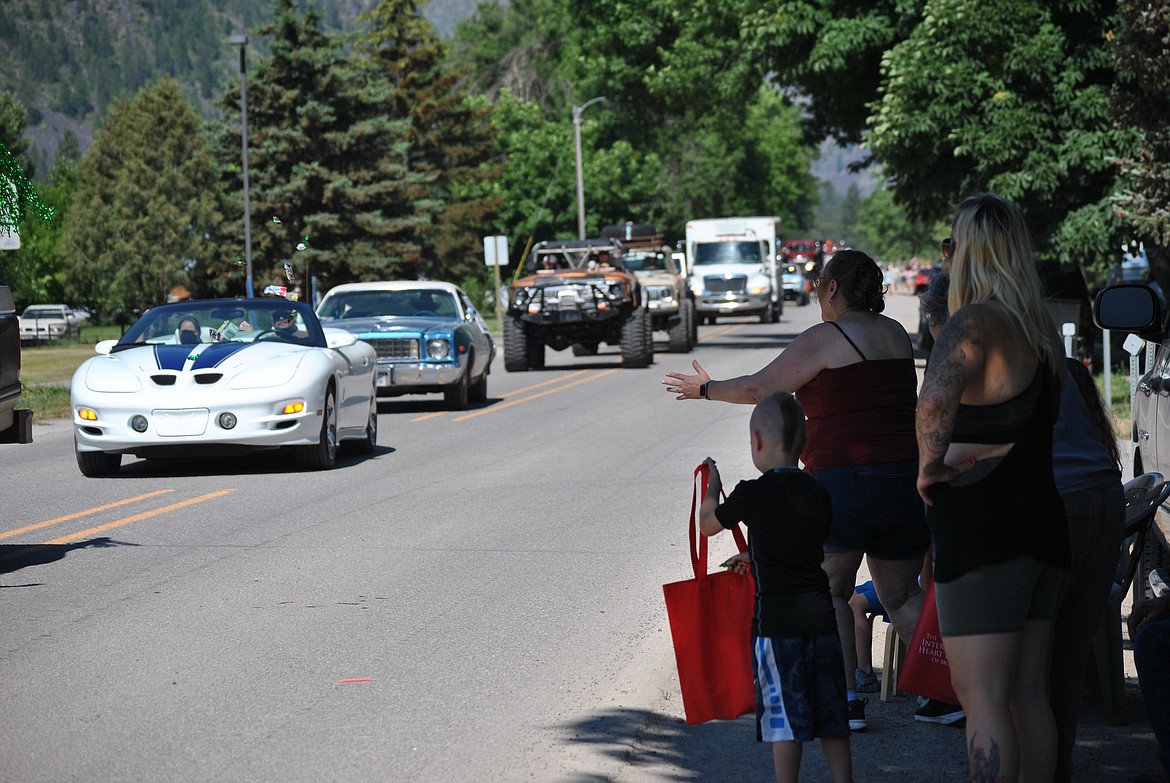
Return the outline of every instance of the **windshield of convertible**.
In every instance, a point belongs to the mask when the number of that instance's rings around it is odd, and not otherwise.
[[[325,338],[319,323],[309,307],[303,303],[274,298],[269,299],[210,300],[181,302],[159,306],[147,311],[122,337],[112,350],[117,351],[145,344],[152,345],[227,343],[270,341],[318,347],[325,347]]]
[[[420,288],[393,290],[361,290],[329,293],[316,310],[321,321],[387,317],[405,317],[458,318],[462,317],[456,297],[447,290]]]

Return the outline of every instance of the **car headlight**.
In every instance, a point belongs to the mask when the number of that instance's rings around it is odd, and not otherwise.
[[[653,285],[645,288],[648,301],[666,301],[668,302],[673,300],[673,289],[668,286]]]
[[[446,338],[435,338],[427,340],[427,356],[433,360],[443,360],[449,357],[450,353],[450,341]]]
[[[768,291],[768,286],[765,284],[759,284],[751,286],[748,290],[749,295],[762,295]]]

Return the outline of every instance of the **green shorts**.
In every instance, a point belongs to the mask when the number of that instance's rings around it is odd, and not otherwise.
[[[1057,609],[1062,570],[1042,563],[1030,557],[1019,557],[1004,562],[977,568],[950,582],[934,584],[942,637],[1019,632],[1028,620],[1053,620]]]

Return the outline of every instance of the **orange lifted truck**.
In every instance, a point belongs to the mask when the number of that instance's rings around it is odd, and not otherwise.
[[[525,275],[514,281],[509,289],[507,314],[504,323],[504,364],[507,371],[518,372],[544,368],[546,347],[555,350],[572,349],[575,355],[590,355],[596,353],[600,344],[619,346],[623,368],[643,368],[649,366],[653,358],[652,325],[650,312],[637,277],[623,266],[624,248],[620,241],[611,238],[539,242],[526,259]]]

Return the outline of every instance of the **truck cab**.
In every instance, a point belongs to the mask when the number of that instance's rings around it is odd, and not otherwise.
[[[697,319],[713,324],[718,316],[757,315],[761,323],[776,323],[782,314],[784,297],[776,259],[780,219],[772,217],[735,217],[688,221],[686,228],[686,251],[689,269],[689,282],[694,300]]]

